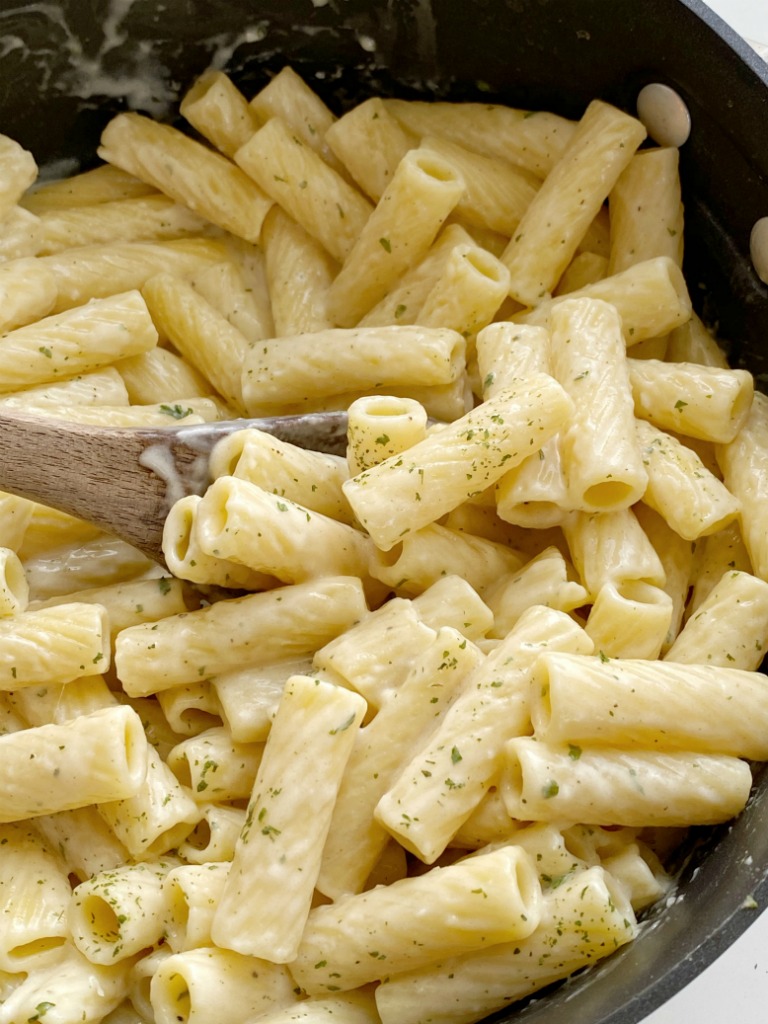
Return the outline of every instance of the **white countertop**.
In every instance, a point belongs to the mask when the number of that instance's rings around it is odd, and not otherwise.
[[[690,984],[645,1020],[642,1024],[682,1024],[689,1021],[698,1024],[765,1024],[768,1019],[768,910],[756,919],[739,940]],[[733,28],[751,42],[766,44],[758,50],[765,55],[768,48],[768,0],[706,0],[709,6]]]

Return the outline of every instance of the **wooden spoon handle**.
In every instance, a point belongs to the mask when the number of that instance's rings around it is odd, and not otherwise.
[[[171,504],[185,494],[202,493],[208,482],[208,460],[213,446],[225,436],[247,427],[256,427],[305,448],[341,453],[346,441],[346,413],[333,413],[232,421],[173,428],[102,428],[15,413],[11,415],[0,413],[0,488],[87,520],[127,541],[160,561],[163,525]]]

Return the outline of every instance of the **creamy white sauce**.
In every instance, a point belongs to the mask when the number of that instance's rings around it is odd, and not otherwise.
[[[201,442],[199,455],[180,472],[170,447],[170,437],[168,441],[160,440],[144,449],[139,456],[138,463],[153,473],[166,484],[166,498],[169,506],[189,494],[202,494],[210,480],[209,467],[209,444]],[[194,448],[194,435],[190,436],[185,435],[185,444]]]

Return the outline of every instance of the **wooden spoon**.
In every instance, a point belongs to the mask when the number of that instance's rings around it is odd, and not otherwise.
[[[214,445],[229,434],[252,426],[299,446],[333,454],[343,454],[346,446],[346,413],[336,412],[235,420],[167,428],[101,428],[13,412],[0,414],[0,488],[82,518],[125,540],[162,564],[162,527],[172,503],[187,494],[202,494],[209,482],[208,461]]]

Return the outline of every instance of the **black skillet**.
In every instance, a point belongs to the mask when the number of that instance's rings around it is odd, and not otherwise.
[[[293,64],[338,112],[373,93],[494,101],[578,117],[590,99],[600,97],[634,113],[638,90],[652,81],[672,85],[690,109],[693,131],[680,153],[686,211],[686,274],[698,312],[731,344],[731,359],[768,381],[768,287],[758,279],[749,257],[749,235],[756,220],[768,215],[768,66],[698,0],[313,0],[84,0],[48,0],[36,4],[1,0],[0,5],[0,131],[19,140],[56,173],[71,173],[95,147],[101,128],[114,112],[131,106],[159,116],[172,116],[178,96],[212,61],[229,71],[249,95],[286,62]],[[768,901],[768,776],[761,768],[749,807],[733,826],[699,831],[688,853],[672,905],[653,912],[640,937],[601,966],[516,1010],[495,1015],[494,1021],[522,1020],[530,1024],[635,1024],[690,981],[742,933]]]

